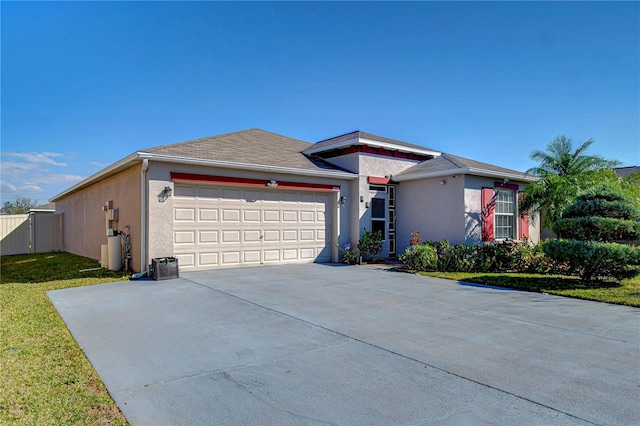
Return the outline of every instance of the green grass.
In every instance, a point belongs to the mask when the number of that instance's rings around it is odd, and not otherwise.
[[[63,253],[33,255],[3,256],[1,260],[0,311],[0,424],[71,424],[94,425],[101,424],[126,425],[127,421],[122,415],[100,379],[73,338],[45,293],[50,290],[103,283],[123,279],[122,275],[105,270],[78,272],[82,270],[99,266],[95,260]]]
[[[421,275],[509,288],[535,292],[539,292],[589,300],[640,307],[640,276],[617,283],[613,282],[603,282],[584,285],[575,277],[535,274],[507,273],[473,273],[451,272],[420,272]]]

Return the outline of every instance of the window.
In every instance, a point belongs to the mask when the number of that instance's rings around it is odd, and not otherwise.
[[[385,198],[373,198],[371,201],[371,228],[372,232],[380,231],[382,235],[383,239],[386,239],[385,233],[386,233],[385,225],[386,217]]]
[[[496,195],[495,206],[495,239],[514,239],[515,223],[515,215],[516,211],[515,204],[515,192],[508,190],[499,190]]]

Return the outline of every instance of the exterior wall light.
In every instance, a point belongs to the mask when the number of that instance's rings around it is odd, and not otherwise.
[[[345,196],[341,196],[339,200],[341,206],[342,204],[342,206],[346,205],[347,201],[347,198]]]
[[[445,180],[441,180],[440,179],[439,184],[442,185],[446,184],[446,181]]]
[[[278,184],[276,180],[271,180],[266,183],[266,187],[273,188],[277,187]]]
[[[163,202],[167,200],[171,195],[172,193],[172,189],[170,186],[166,186],[161,192],[162,193],[158,194],[158,198],[159,202]]]

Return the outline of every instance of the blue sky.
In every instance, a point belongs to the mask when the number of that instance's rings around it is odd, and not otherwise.
[[[312,142],[356,130],[361,130],[522,171],[534,165],[529,159],[530,151],[543,148],[557,135],[566,134],[576,145],[592,137],[597,141],[588,152],[623,161],[625,165],[640,165],[640,3],[636,2],[401,2],[252,2],[248,3],[192,2],[1,2],[1,101],[2,203],[20,195],[44,202],[77,181],[140,149],[255,127]]]

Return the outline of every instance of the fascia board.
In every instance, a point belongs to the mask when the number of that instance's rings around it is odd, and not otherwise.
[[[352,138],[347,140],[319,147],[312,147],[304,151],[305,154],[310,155],[326,151],[347,147],[355,144],[364,145],[388,149],[393,151],[397,151],[409,153],[438,156],[442,154],[441,152],[424,149],[416,149],[404,146],[362,138]]]
[[[156,154],[140,152],[140,159],[146,158],[152,161],[169,162],[182,164],[197,165],[216,166],[224,168],[258,171],[269,172],[277,172],[287,174],[291,174],[311,176],[315,176],[330,177],[342,179],[356,179],[359,175],[345,172],[325,170],[311,170],[274,166],[260,165],[217,160],[203,159],[199,159],[187,157],[179,157],[168,155]]]
[[[457,168],[442,171],[411,174],[397,176],[393,176],[393,181],[399,182],[406,181],[430,178],[440,177],[454,175],[470,175],[487,177],[500,178],[502,179],[507,178],[519,181],[528,182],[532,182],[538,180],[538,178],[533,176],[526,176],[522,174],[508,173],[503,173],[484,169],[472,168]]]
[[[132,165],[137,161],[139,157],[138,152],[136,152],[111,165],[84,179],[62,192],[49,199],[50,202],[54,202],[73,192],[83,188],[104,177],[115,174],[119,171]]]

